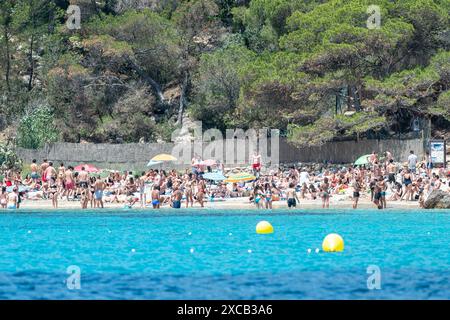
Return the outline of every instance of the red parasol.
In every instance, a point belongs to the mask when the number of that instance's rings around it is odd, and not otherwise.
[[[74,170],[78,172],[82,171],[83,166],[84,167],[86,172],[93,173],[99,173],[101,170],[97,168],[93,165],[87,164],[82,164],[75,167]]]
[[[208,159],[208,160],[201,161],[201,162],[193,166],[206,166],[204,167],[210,166],[214,166],[216,165],[216,161],[212,159]]]

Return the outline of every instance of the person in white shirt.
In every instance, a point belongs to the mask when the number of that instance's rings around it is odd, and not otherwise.
[[[302,168],[302,171],[300,173],[300,185],[303,185],[303,183],[307,183],[308,185],[310,177],[310,176],[308,172],[307,172],[305,168]]]
[[[408,157],[408,169],[410,169],[412,173],[415,173],[416,171],[417,159],[418,159],[416,155],[415,156],[413,149],[412,151],[411,149],[410,154]]]

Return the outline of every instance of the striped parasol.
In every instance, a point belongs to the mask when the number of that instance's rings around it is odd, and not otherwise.
[[[226,179],[226,178],[222,173],[218,172],[210,172],[203,174],[203,178],[207,180],[218,181],[222,181]]]
[[[240,173],[229,176],[225,181],[225,182],[230,183],[241,182],[245,182],[254,180],[257,178],[253,175],[248,173]]]

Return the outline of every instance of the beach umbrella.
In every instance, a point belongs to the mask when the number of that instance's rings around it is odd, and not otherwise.
[[[149,167],[161,164],[162,163],[164,162],[162,161],[158,161],[150,160],[148,164],[147,163],[147,167]]]
[[[207,180],[218,181],[222,181],[226,179],[226,178],[222,173],[218,172],[210,172],[203,174],[203,178]]]
[[[162,166],[161,164],[164,162],[176,161],[178,159],[173,156],[169,154],[159,154],[155,156],[154,156],[147,165],[147,166],[160,165],[160,170]]]
[[[354,165],[362,165],[369,164],[369,157],[372,155],[370,154],[366,155],[364,155],[360,157],[355,161]]]
[[[225,182],[231,183],[238,182],[243,182],[255,180],[257,178],[253,175],[248,173],[240,173],[229,176],[225,181]]]
[[[78,172],[81,172],[83,167],[84,167],[86,172],[91,173],[99,173],[101,170],[97,168],[93,165],[89,164],[82,164],[75,167],[74,170]]]
[[[120,173],[120,171],[119,170],[107,169],[102,171],[105,171],[103,172],[116,173]]]
[[[30,187],[28,186],[24,186],[22,185],[18,187],[18,192],[24,192],[30,190]],[[6,192],[13,192],[13,189],[17,186],[11,186],[6,189]]]
[[[99,172],[99,176],[103,179],[103,178],[107,178],[110,174],[112,171],[102,170],[100,174]]]
[[[167,161],[175,161],[178,159],[173,156],[169,154],[159,154],[155,156],[150,160],[155,162],[158,161],[164,162]]]
[[[208,160],[201,161],[201,162],[196,165],[203,166],[214,166],[216,165],[216,161],[212,159],[208,159]]]

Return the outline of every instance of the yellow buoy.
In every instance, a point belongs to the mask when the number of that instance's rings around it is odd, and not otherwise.
[[[339,235],[334,233],[326,236],[323,241],[322,245],[323,251],[328,252],[339,252],[344,250],[344,242],[343,238]]]
[[[261,221],[257,224],[256,229],[256,233],[261,234],[269,234],[274,232],[273,226],[268,222],[266,221]]]

